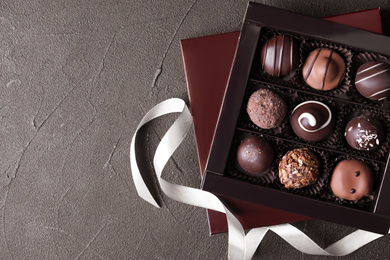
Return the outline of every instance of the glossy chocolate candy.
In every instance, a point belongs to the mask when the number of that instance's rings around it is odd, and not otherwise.
[[[249,173],[254,174],[259,174],[263,172],[268,169],[271,165],[273,161],[274,157],[274,151],[271,145],[263,138],[255,136],[251,136],[244,139],[240,144],[237,150],[237,160],[242,169]]]
[[[287,75],[291,73],[298,67],[299,63],[299,50],[297,44],[291,36],[283,35],[278,35],[269,39],[263,46],[261,52],[261,58],[262,66],[267,73],[273,76],[283,76]]]
[[[355,79],[355,85],[360,94],[367,98],[377,100],[382,100],[386,98],[390,93],[390,66],[382,62],[372,61],[373,62],[368,62],[360,66],[357,72]]]

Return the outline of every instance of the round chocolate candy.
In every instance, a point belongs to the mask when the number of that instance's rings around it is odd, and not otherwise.
[[[299,52],[298,47],[296,43],[291,36],[282,35],[278,35],[271,38],[263,45],[261,52],[261,58],[262,66],[267,73],[273,76],[282,76],[287,75],[294,71],[298,67],[299,61]]]
[[[252,122],[261,128],[265,129],[269,129],[274,128],[281,125],[285,117],[287,111],[287,107],[285,103],[281,97],[272,91],[267,89],[259,89],[253,93],[249,99],[247,106],[247,112]]]
[[[338,53],[331,49],[325,48],[318,48],[309,54],[308,58],[305,61],[302,70],[302,74],[305,82],[311,87],[315,89],[323,91],[327,91],[333,89],[339,85],[344,78],[346,70],[346,66],[344,60]]]
[[[390,93],[390,65],[381,62],[373,61],[364,64],[359,67],[355,79],[355,85],[360,94],[367,98],[377,100],[382,100],[386,98]]]
[[[372,190],[373,182],[373,178],[372,173],[370,169],[364,162],[357,160],[344,160],[339,162],[335,168],[331,177],[330,186],[333,192],[337,197],[348,200],[355,201],[361,199],[361,198],[370,194]]]
[[[345,136],[346,140],[351,147],[358,150],[366,150],[368,151],[373,150],[380,146],[382,143],[384,133],[383,132],[383,128],[381,124],[377,119],[367,116],[361,115],[350,120],[346,126],[345,131]]]
[[[298,189],[309,185],[315,182],[319,175],[319,161],[316,155],[307,148],[298,148],[300,149],[295,149],[288,152],[283,156],[279,164],[279,178],[282,184],[287,188]]]
[[[255,136],[251,136],[244,139],[239,146],[237,150],[237,160],[242,169],[249,173],[254,174],[258,174],[263,172],[268,169],[271,165],[273,161],[274,157],[274,151],[272,146],[263,138]]]
[[[295,107],[293,111],[290,119],[290,123],[295,134],[301,138],[308,141],[319,141],[324,139],[332,133],[335,123],[332,113],[328,106],[318,101],[307,101],[302,103]]]

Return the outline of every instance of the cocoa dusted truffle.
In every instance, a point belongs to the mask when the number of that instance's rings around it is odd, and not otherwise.
[[[319,175],[319,161],[316,155],[307,148],[298,148],[300,149],[295,149],[288,152],[283,156],[279,164],[279,178],[281,183],[287,188],[298,189],[309,185],[315,182]]]
[[[268,169],[271,165],[273,161],[274,157],[274,152],[273,148],[268,141],[263,138],[255,136],[251,136],[244,139],[239,146],[237,150],[237,160],[242,169],[249,173],[254,174],[259,174],[263,172]]]
[[[281,97],[272,91],[268,89],[259,89],[253,93],[249,99],[247,106],[247,112],[252,122],[261,128],[265,129],[269,129],[274,128],[280,126],[284,119],[287,111],[287,107],[285,103]]]
[[[336,88],[344,78],[346,70],[346,65],[342,57],[335,51],[331,49],[325,48],[318,48],[309,54],[308,58],[305,61],[302,70],[302,74],[305,82],[311,87],[315,89],[323,91],[327,91]]]
[[[317,101],[307,101],[302,103],[295,107],[293,111],[290,119],[290,123],[295,134],[301,138],[308,141],[319,141],[324,139],[332,133],[335,123],[332,113],[328,106],[321,102]]]
[[[299,63],[299,50],[297,44],[291,36],[282,35],[278,35],[271,38],[263,45],[261,52],[261,58],[262,66],[267,73],[273,76],[282,76],[287,75],[293,72],[297,67]]]
[[[337,197],[348,200],[355,201],[361,199],[361,198],[370,194],[372,190],[373,182],[373,178],[372,173],[370,169],[364,162],[357,160],[343,160],[337,164],[333,172],[330,183],[331,188],[333,192]]]
[[[382,100],[386,98],[390,93],[390,65],[381,62],[373,61],[364,64],[359,67],[355,79],[355,85],[360,94],[367,98],[377,100]]]
[[[345,130],[345,136],[346,140],[351,147],[358,150],[366,150],[368,151],[373,150],[380,146],[382,143],[384,133],[383,132],[383,128],[380,122],[376,119],[368,116],[361,115],[354,118],[347,123]]]

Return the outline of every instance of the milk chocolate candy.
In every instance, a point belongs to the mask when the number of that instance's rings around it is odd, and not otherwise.
[[[302,75],[306,83],[311,87],[318,90],[325,91],[331,90],[337,87],[341,82],[344,78],[346,70],[346,65],[343,59],[337,52],[332,49],[324,48],[318,48],[309,54],[308,58],[306,59],[302,69]]]
[[[355,201],[361,199],[361,198],[370,194],[372,189],[373,182],[373,178],[372,173],[369,167],[364,162],[357,160],[344,160],[339,162],[335,168],[332,175],[330,185],[333,192],[337,197],[348,200]]]

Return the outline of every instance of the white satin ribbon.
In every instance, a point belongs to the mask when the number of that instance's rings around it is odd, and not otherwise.
[[[132,139],[130,147],[130,157],[131,169],[134,183],[139,196],[156,207],[159,207],[145,183],[138,167],[136,159],[135,142],[139,129],[148,122],[158,117],[172,113],[180,113],[180,115],[166,133],[158,145],[153,161],[157,179],[162,191],[169,197],[180,202],[221,212],[226,214],[228,226],[228,259],[251,259],[266,233],[270,230],[282,237],[287,242],[298,250],[306,254],[336,256],[343,256],[353,252],[359,248],[382,236],[382,235],[361,230],[358,230],[338,241],[325,249],[323,249],[301,231],[290,224],[285,224],[251,229],[246,236],[242,226],[238,220],[215,195],[209,192],[198,189],[175,184],[168,182],[161,177],[162,172],[169,159],[185,137],[192,126],[192,117],[184,101],[176,98],[172,98],[159,103],[146,114],[139,124]]]

